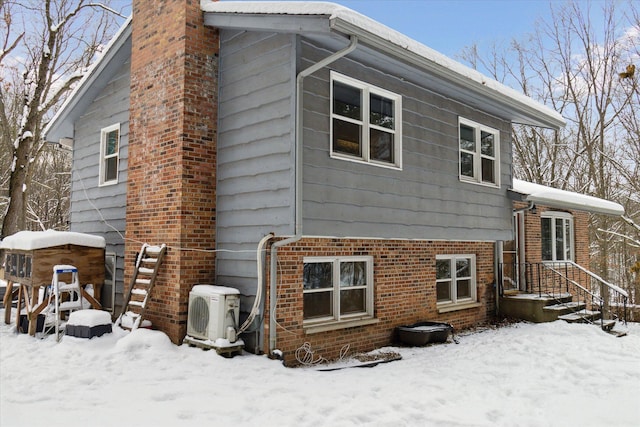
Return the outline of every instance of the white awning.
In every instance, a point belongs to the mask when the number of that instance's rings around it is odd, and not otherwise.
[[[573,192],[553,188],[516,179],[514,178],[512,192],[522,195],[521,200],[551,207],[556,208],[572,209],[608,215],[619,216],[624,214],[624,207],[618,203],[595,197]]]

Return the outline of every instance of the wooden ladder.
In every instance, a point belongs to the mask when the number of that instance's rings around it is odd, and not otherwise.
[[[134,330],[141,326],[145,313],[147,305],[150,299],[160,265],[166,252],[166,245],[156,246],[151,246],[145,243],[137,257],[134,272],[128,292],[124,301],[122,311],[114,324],[124,329]]]

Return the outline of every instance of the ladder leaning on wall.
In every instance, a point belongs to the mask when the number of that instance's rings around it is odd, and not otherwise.
[[[141,326],[144,319],[145,312],[153,289],[160,265],[167,249],[165,244],[158,246],[151,246],[145,243],[142,247],[137,257],[134,271],[130,286],[124,301],[121,313],[114,323],[124,329],[134,330]]]

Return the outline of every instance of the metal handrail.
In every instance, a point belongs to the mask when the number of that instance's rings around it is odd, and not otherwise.
[[[601,319],[601,325],[604,326],[605,315],[611,318],[618,317],[626,324],[628,293],[619,287],[606,281],[596,274],[571,261],[558,261],[554,262],[526,263],[515,265],[504,263],[500,264],[499,292],[500,296],[504,295],[504,279],[503,274],[505,266],[511,265],[511,271],[521,271],[522,276],[510,278],[517,280],[519,284],[522,278],[524,287],[518,287],[532,293],[553,295],[558,289],[561,294],[566,285],[566,292],[574,291],[579,298],[581,293],[585,299],[591,298],[591,306],[597,306],[602,314]],[[554,275],[549,277],[546,271]],[[594,286],[600,288],[594,291]],[[622,313],[619,311],[622,305]],[[610,308],[616,307],[615,311]]]

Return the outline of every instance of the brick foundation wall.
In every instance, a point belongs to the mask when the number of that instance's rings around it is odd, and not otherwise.
[[[215,245],[215,194],[217,69],[218,37],[215,31],[204,26],[198,0],[133,0],[129,152],[125,258],[125,282],[127,287],[133,272],[135,256],[143,241],[156,246],[165,242],[169,248],[154,289],[147,316],[157,328],[167,333],[173,342],[179,343],[186,332],[188,294],[193,284],[212,283],[215,277],[213,252],[185,251],[181,249],[212,250]]]
[[[295,364],[295,351],[305,343],[309,343],[316,354],[329,359],[336,359],[344,345],[349,345],[350,353],[369,351],[391,343],[393,330],[397,326],[425,320],[449,322],[457,329],[469,327],[493,319],[495,311],[494,266],[494,244],[490,242],[451,242],[306,238],[294,244],[278,249],[278,278],[276,319],[278,323],[276,347],[283,351],[286,364]],[[303,257],[334,256],[365,256],[373,256],[374,280],[374,316],[380,321],[376,324],[311,334],[305,333],[303,326]],[[436,305],[436,254],[476,254],[477,297],[482,306],[439,314]],[[265,336],[267,338],[269,321],[267,317]]]

